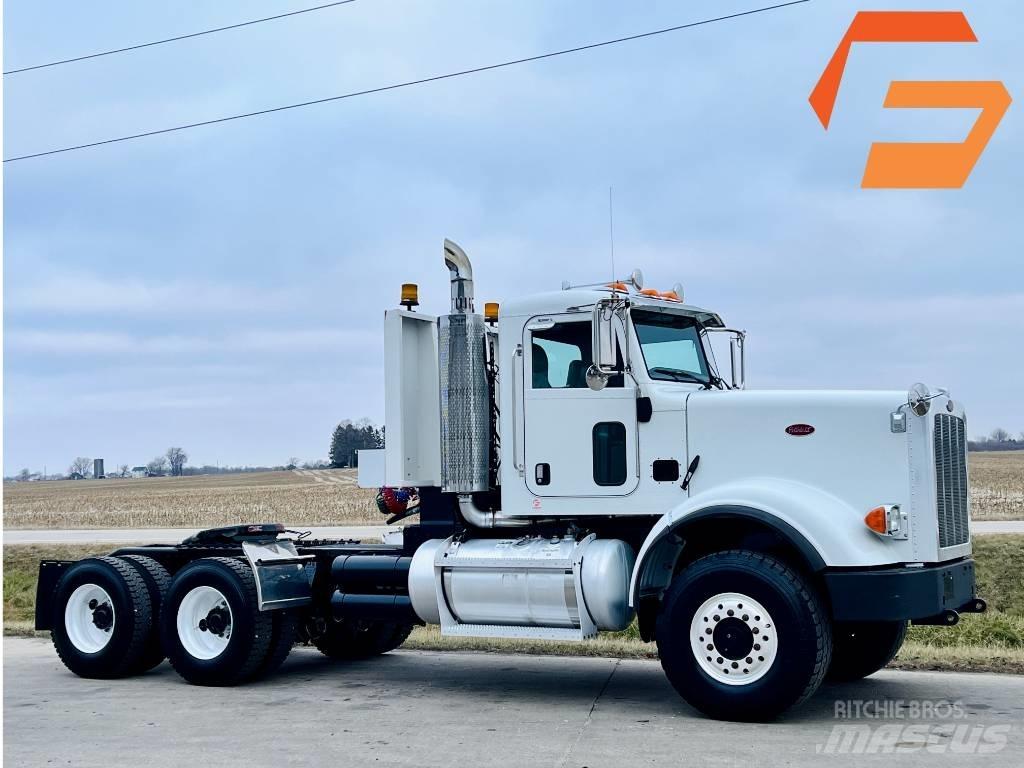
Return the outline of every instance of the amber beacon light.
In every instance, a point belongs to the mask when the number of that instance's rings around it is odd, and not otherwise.
[[[418,296],[418,288],[417,284],[409,283],[403,283],[401,289],[401,297],[400,304],[410,310],[419,305]]]

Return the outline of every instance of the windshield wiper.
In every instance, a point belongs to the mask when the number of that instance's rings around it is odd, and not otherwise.
[[[663,375],[668,377],[673,381],[697,383],[706,387],[710,386],[708,381],[704,380],[689,372],[683,370],[659,367],[649,369],[649,374],[653,375]]]

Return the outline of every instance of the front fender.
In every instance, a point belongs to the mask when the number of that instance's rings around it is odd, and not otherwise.
[[[868,510],[855,509],[836,497],[814,486],[776,478],[750,478],[741,482],[721,485],[693,496],[664,515],[652,528],[639,551],[630,584],[631,605],[636,607],[652,555],[672,532],[691,521],[713,517],[749,517],[774,528],[802,553],[814,570],[830,567],[887,565],[912,560],[910,541],[881,539],[865,526],[863,519]]]

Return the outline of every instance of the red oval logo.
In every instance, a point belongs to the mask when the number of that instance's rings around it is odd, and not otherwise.
[[[792,424],[785,429],[786,433],[793,436],[805,436],[814,433],[815,427],[808,424]]]

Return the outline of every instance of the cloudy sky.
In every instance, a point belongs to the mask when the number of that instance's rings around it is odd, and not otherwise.
[[[942,7],[966,11],[979,44],[860,45],[853,50],[829,131],[822,130],[806,99],[857,9],[935,9],[935,0],[866,4],[845,0],[814,0],[804,5],[541,62],[259,118],[4,165],[4,473],[24,467],[62,471],[76,455],[103,456],[109,464],[142,463],[172,444],[185,446],[193,463],[259,464],[325,456],[332,425],[342,418],[383,419],[381,321],[403,281],[419,282],[425,311],[444,310],[448,287],[440,253],[444,236],[460,242],[474,260],[481,301],[608,275],[607,187],[615,189],[616,257],[620,272],[640,266],[655,287],[683,281],[689,298],[751,332],[747,377],[753,387],[905,388],[917,380],[948,387],[968,408],[970,434],[1024,429],[1019,391],[1024,377],[1024,240],[1021,217],[1023,61],[1019,38],[1024,11],[1014,0],[966,0]],[[169,45],[4,78],[4,157],[342,93],[656,29],[769,4],[755,0],[644,2],[564,0],[361,0],[344,6]],[[12,2],[5,3],[5,70],[301,8],[316,2]],[[976,112],[882,109],[888,82],[892,80],[1002,80],[1016,99],[963,190],[863,191],[859,182],[872,140],[961,141]]]

